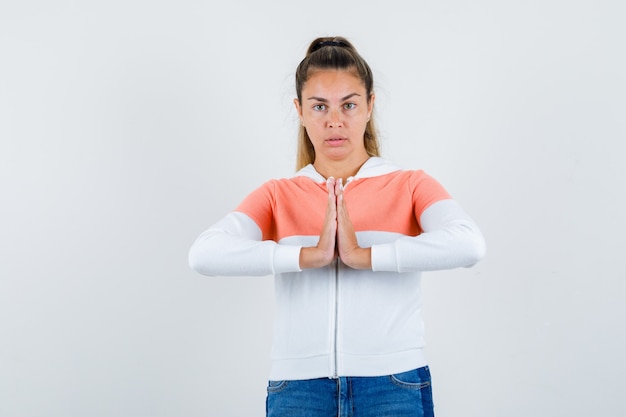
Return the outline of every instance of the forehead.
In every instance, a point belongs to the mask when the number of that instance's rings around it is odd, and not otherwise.
[[[323,94],[326,96],[337,95],[342,96],[348,93],[358,93],[365,96],[365,86],[361,79],[351,70],[334,70],[315,70],[309,77],[303,87],[303,94],[306,98],[307,95],[316,95]]]

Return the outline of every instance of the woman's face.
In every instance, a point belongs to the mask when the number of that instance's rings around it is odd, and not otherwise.
[[[315,150],[317,163],[319,158],[336,161],[352,157],[359,158],[368,157],[364,144],[364,132],[373,108],[374,98],[373,93],[368,102],[366,90],[359,77],[347,70],[320,70],[313,73],[303,86],[301,96],[303,101],[294,100],[295,105],[302,123],[308,134]]]

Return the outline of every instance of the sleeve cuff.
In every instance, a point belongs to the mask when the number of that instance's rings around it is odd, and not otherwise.
[[[301,270],[299,263],[301,246],[281,245],[277,243],[274,253],[273,265],[274,273],[300,272]]]
[[[398,270],[397,258],[396,256],[395,245],[391,244],[381,244],[377,245],[373,245],[371,248],[371,253],[372,271],[388,271],[397,272]]]

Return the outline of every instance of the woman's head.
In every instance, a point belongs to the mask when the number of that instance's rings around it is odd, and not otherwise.
[[[367,103],[373,105],[374,94],[373,89],[373,75],[369,66],[348,40],[342,37],[323,37],[314,40],[310,45],[304,58],[299,65],[296,71],[296,81],[297,105],[302,106],[303,102],[302,92],[310,78],[321,71],[335,70],[348,72],[359,79],[365,91]],[[315,150],[305,126],[301,126],[298,137],[297,169],[315,161]],[[373,117],[369,117],[366,125],[363,139],[366,152],[371,156],[379,156],[379,143]]]

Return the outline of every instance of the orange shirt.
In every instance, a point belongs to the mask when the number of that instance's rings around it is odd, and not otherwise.
[[[351,179],[345,186],[344,193],[349,213],[356,232],[367,231],[379,231],[403,234],[409,236],[418,236],[421,232],[418,220],[425,209],[435,202],[451,198],[446,190],[435,180],[423,171],[395,171],[381,176]],[[252,218],[262,230],[264,240],[272,240],[278,242],[285,237],[302,236],[317,236],[321,231],[328,202],[328,195],[325,182],[316,182],[306,176],[298,176],[293,178],[268,181],[248,196],[236,209]]]

